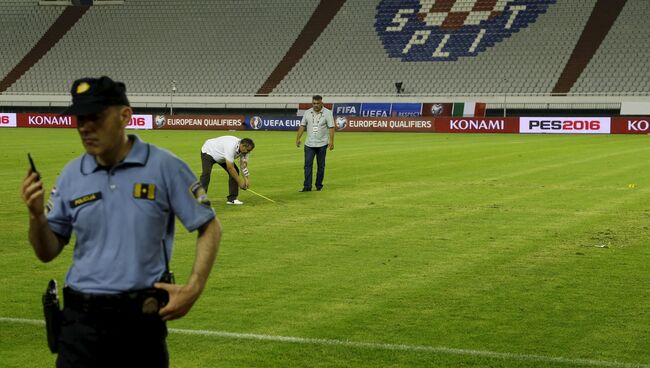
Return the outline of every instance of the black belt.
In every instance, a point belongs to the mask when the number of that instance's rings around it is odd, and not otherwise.
[[[86,313],[111,313],[134,314],[156,314],[166,301],[162,293],[167,294],[166,291],[153,288],[139,290],[115,294],[92,294],[84,293],[65,287],[63,290],[64,302],[64,306],[73,310]]]

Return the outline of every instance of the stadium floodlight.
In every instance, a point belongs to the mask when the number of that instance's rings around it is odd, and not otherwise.
[[[504,79],[504,86],[506,87],[504,92],[503,99],[503,117],[505,118],[507,115],[507,96],[510,90],[510,84],[508,78]]]
[[[170,115],[173,115],[173,96],[174,94],[177,90],[176,86],[176,82],[177,81],[173,80],[171,82],[172,88],[171,86],[170,101]]]
[[[397,94],[401,94],[403,91],[404,93],[403,82],[396,82],[395,84],[396,92]]]

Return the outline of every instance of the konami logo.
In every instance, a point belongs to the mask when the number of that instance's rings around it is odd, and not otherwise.
[[[436,132],[463,133],[519,133],[519,118],[511,117],[461,117],[435,117],[434,129]]]
[[[650,130],[650,122],[647,120],[628,120],[627,122],[627,126],[629,131],[640,131],[644,132]]]
[[[47,127],[53,126],[58,127],[73,127],[74,125],[72,120],[72,116],[54,115],[28,115],[28,126]]]
[[[505,120],[479,119],[476,120],[472,119],[461,119],[457,120],[453,119],[449,121],[450,125],[450,129],[453,130],[504,130],[505,124]]]

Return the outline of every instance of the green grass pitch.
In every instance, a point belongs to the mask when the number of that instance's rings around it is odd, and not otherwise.
[[[280,203],[272,203],[247,192],[239,194],[245,206],[226,206],[227,176],[215,166],[209,193],[224,230],[220,253],[206,290],[187,317],[169,323],[171,367],[618,367],[647,367],[650,362],[650,245],[650,145],[647,136],[601,135],[486,135],[476,134],[336,133],[335,150],[328,153],[325,188],[323,192],[297,193],[302,184],[302,148],[295,148],[295,132],[228,132],[142,131],[139,137],[175,152],[200,174],[200,147],[205,139],[224,134],[252,137],[257,142],[250,163],[252,189]],[[71,258],[71,245],[54,261],[45,265],[36,260],[27,240],[27,214],[18,192],[28,166],[26,152],[31,152],[49,190],[63,164],[83,152],[76,131],[68,129],[4,129],[0,131],[0,365],[4,367],[53,367],[54,357],[46,348],[40,297],[51,276],[62,282]],[[193,262],[195,233],[187,233],[179,223],[172,266],[180,283],[185,281]]]

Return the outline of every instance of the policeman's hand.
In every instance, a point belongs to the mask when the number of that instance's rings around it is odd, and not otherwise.
[[[22,184],[21,191],[21,196],[29,211],[31,216],[41,216],[44,212],[44,194],[43,185],[38,173],[34,172],[30,168]]]
[[[167,291],[169,295],[169,301],[164,307],[159,310],[159,315],[166,321],[178,319],[186,315],[190,310],[198,298],[200,294],[196,292],[188,285],[182,285],[163,283],[154,283],[153,287]]]
[[[301,141],[302,140],[298,139],[296,141],[296,147],[300,147],[301,143]]]
[[[332,151],[334,149],[334,145],[333,143],[329,143],[328,146],[330,151]]]

